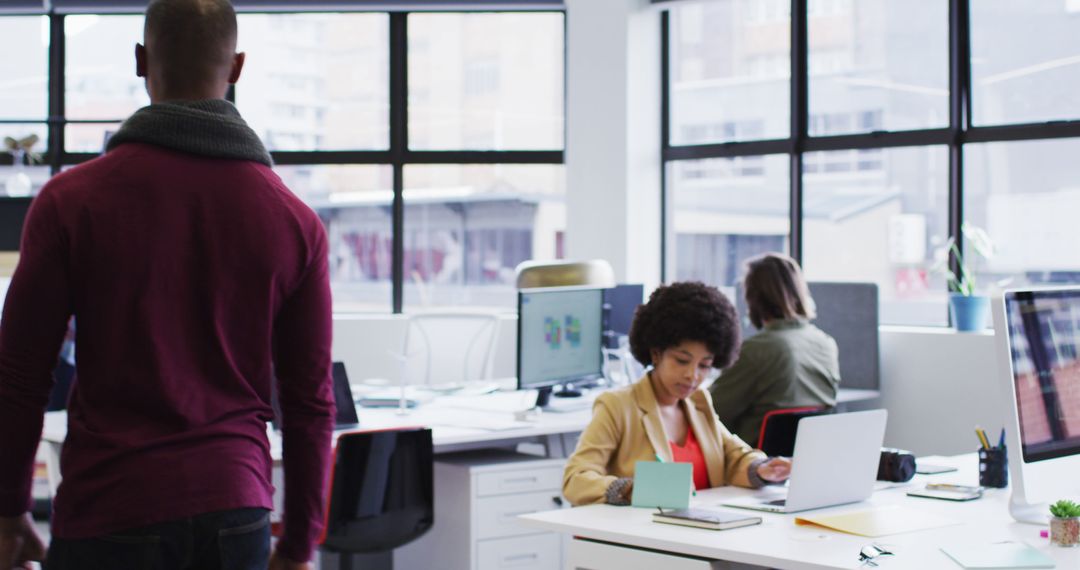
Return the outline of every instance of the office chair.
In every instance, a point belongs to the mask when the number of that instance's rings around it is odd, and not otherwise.
[[[344,433],[338,437],[334,458],[326,525],[321,544],[321,550],[339,554],[339,570],[352,570],[354,554],[369,554],[364,558],[374,567],[388,569],[393,567],[393,549],[417,539],[429,530],[434,523],[433,448],[431,430],[422,428]]]
[[[500,319],[497,313],[477,311],[426,311],[409,315],[403,342],[402,357],[408,362],[423,360],[422,375],[409,372],[416,372],[418,367],[406,365],[402,380],[407,384],[417,384],[434,389],[441,387],[449,389],[459,388],[470,382],[491,380],[495,353],[495,345],[499,337]]]
[[[831,408],[808,406],[772,410],[766,413],[763,419],[756,448],[762,450],[769,456],[777,456],[792,457],[799,420],[805,417],[827,414],[832,412]]]

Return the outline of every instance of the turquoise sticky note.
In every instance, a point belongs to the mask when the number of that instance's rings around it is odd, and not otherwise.
[[[635,470],[631,504],[636,507],[683,509],[688,508],[692,489],[692,463],[679,463],[640,461],[635,464]]]

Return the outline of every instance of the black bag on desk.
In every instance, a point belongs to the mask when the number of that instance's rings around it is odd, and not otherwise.
[[[878,481],[905,482],[911,480],[915,474],[916,468],[916,464],[915,457],[909,451],[891,448],[882,448],[880,456],[877,477]]]

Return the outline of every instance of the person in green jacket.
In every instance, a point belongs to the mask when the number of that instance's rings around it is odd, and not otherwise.
[[[744,283],[745,296],[751,322],[760,332],[744,340],[737,361],[723,372],[710,388],[715,409],[721,422],[744,441],[756,446],[764,416],[769,410],[808,406],[835,407],[840,378],[838,348],[835,340],[810,322],[816,315],[812,298],[797,262],[790,257],[779,253],[768,253],[749,260]]]

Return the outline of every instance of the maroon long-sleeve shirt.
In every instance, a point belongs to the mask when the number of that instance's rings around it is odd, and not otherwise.
[[[0,517],[25,513],[30,500],[31,472],[54,366],[70,315],[76,316],[77,378],[69,403],[68,432],[61,458],[63,480],[54,502],[53,535],[64,538],[89,537],[207,512],[246,507],[272,508],[271,460],[265,425],[271,417],[271,383],[276,376],[283,418],[286,531],[278,550],[290,559],[308,560],[322,527],[333,413],[330,373],[331,314],[325,233],[317,216],[288,190],[269,167],[256,162],[203,157],[145,144],[123,144],[104,156],[54,177],[33,202],[24,227],[19,263],[8,292],[0,328]]]

